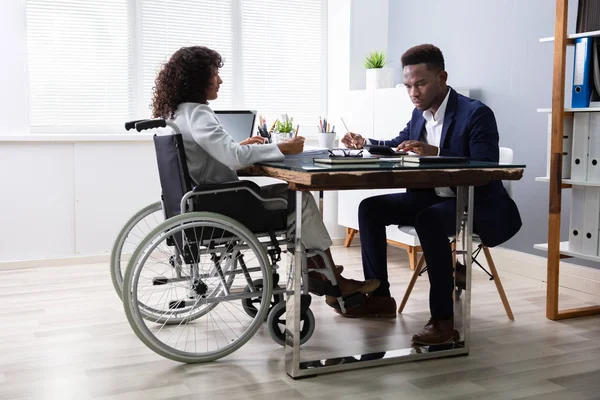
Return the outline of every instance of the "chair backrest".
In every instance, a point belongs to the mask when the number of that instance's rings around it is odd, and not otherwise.
[[[504,147],[500,147],[499,150],[499,163],[504,164],[511,164],[513,161],[514,156],[513,151],[512,149]],[[510,197],[512,198],[512,181],[502,181],[502,182]]]
[[[169,135],[154,135],[154,141],[158,168],[162,194],[164,211],[167,219],[180,214],[181,214],[180,202],[185,193],[189,192],[192,188],[191,180],[187,166],[183,140],[181,134],[171,134]]]

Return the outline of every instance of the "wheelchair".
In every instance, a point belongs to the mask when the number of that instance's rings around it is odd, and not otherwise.
[[[161,188],[161,201],[147,206],[130,218],[117,237],[112,251],[110,271],[115,290],[122,299],[129,324],[142,342],[153,351],[167,358],[184,363],[210,362],[225,357],[243,346],[257,331],[266,319],[269,333],[276,343],[284,346],[291,333],[285,330],[285,295],[291,293],[280,285],[279,266],[283,254],[295,252],[287,232],[287,197],[263,198],[255,182],[238,181],[192,187],[187,167],[182,137],[175,123],[161,119],[133,121],[126,123],[124,128],[140,130],[168,127],[175,133],[166,135],[153,135]],[[322,251],[302,249],[301,344],[309,340],[315,330],[315,319],[310,307],[311,293],[332,295],[337,298],[341,311],[360,302],[362,298],[343,298],[335,277],[334,268]],[[322,256],[327,268],[314,271],[328,278],[329,282],[308,277],[308,258]],[[293,256],[289,257],[288,278],[291,274]],[[124,268],[127,254],[133,250],[132,254]]]

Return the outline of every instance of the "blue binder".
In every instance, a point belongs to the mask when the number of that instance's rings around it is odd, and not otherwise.
[[[575,39],[575,58],[573,74],[572,104],[572,108],[585,108],[589,107],[592,90],[591,72],[592,70],[592,51],[593,39],[588,37]]]

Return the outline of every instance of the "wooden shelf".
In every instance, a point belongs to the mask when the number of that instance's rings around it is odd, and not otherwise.
[[[590,107],[586,108],[565,108],[564,111],[567,112],[600,112],[600,107]],[[540,108],[536,110],[539,113],[551,113],[553,109],[549,108]]]
[[[588,37],[595,37],[600,36],[600,31],[589,31],[591,32],[586,32],[573,34],[569,34],[567,37],[568,41],[573,41],[574,39]],[[552,42],[554,41],[554,37],[547,37],[543,38],[540,38],[539,41],[543,43],[546,42]]]
[[[598,262],[600,263],[600,256],[594,255],[585,254],[572,251],[569,250],[569,245],[568,241],[563,241],[565,242],[560,242],[560,254],[566,256]],[[535,244],[533,247],[538,250],[541,250],[547,252],[548,250],[548,243],[543,243],[541,244]]]
[[[569,188],[572,186],[583,186],[596,187],[600,187],[600,182],[595,182],[583,181],[568,179],[562,179],[563,188]],[[537,177],[536,176],[535,181],[548,183],[550,181],[549,177]]]

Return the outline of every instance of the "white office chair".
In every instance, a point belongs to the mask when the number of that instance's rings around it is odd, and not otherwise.
[[[478,236],[475,234],[472,240],[479,242],[476,249],[472,255],[472,261],[488,274],[495,284],[509,320],[514,320],[514,316],[504,290],[499,276],[488,247],[482,244]],[[417,250],[421,251],[419,239],[414,226],[399,226],[404,246],[413,247],[409,250],[409,254],[416,252]],[[417,279],[424,270],[425,257],[421,254],[408,287],[398,310],[399,314],[402,312],[406,304]],[[505,164],[510,164],[513,160],[513,150],[509,148],[500,147],[499,162]],[[476,259],[482,250],[489,266],[490,272],[487,271]],[[512,181],[503,181],[503,185],[512,199]],[[451,247],[454,251],[454,240]]]

